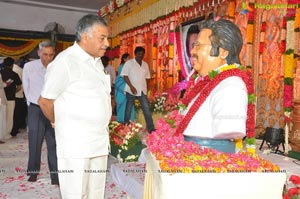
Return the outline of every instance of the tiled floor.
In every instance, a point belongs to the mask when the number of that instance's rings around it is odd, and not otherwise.
[[[48,170],[46,152],[46,145],[43,146],[43,151],[41,167],[41,172],[38,177],[38,181],[33,183],[27,181],[27,177],[25,172],[27,165],[28,156],[27,133],[25,132],[19,134],[16,138],[8,139],[5,144],[0,144],[0,199],[60,199],[59,187],[55,185],[51,185]],[[280,155],[272,153],[268,153],[265,147],[262,151],[256,150],[263,157],[278,165],[282,170],[286,170],[290,174],[295,174],[300,175],[300,168],[299,161]],[[130,195],[121,189],[117,184],[112,181],[110,173],[108,173],[107,177],[105,199],[133,199]],[[117,161],[111,157],[109,159],[109,167]],[[257,147],[260,143],[260,140],[258,140]]]
[[[48,168],[47,158],[46,153],[46,148],[45,141],[42,150],[42,156],[41,171],[39,176],[37,182],[28,182],[27,180],[28,178],[25,172],[27,168],[28,155],[27,132],[19,133],[16,138],[7,139],[5,144],[0,144],[0,199],[61,199],[59,190],[59,186],[50,184],[50,178]],[[110,172],[107,175],[105,199],[128,199],[132,198],[129,194],[122,190],[111,179]],[[108,166],[110,169],[110,165],[117,162],[114,158],[110,157],[109,159]]]

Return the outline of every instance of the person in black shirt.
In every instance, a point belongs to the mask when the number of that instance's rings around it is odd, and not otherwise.
[[[22,83],[17,73],[15,73],[12,69],[14,63],[14,59],[10,57],[8,57],[4,59],[3,64],[4,68],[0,71],[2,79],[5,85],[4,89],[7,100],[7,112],[6,116],[7,121],[6,125],[6,130],[4,133],[4,139],[12,138],[10,134],[13,126],[13,117],[15,105],[15,96],[16,92],[20,90],[22,87]]]

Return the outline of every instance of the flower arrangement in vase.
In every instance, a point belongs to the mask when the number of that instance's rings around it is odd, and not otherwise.
[[[137,161],[141,152],[142,149],[146,147],[144,144],[142,144],[141,138],[143,133],[143,129],[141,124],[133,122],[129,122],[131,123],[125,125],[116,121],[112,121],[109,125],[110,142],[111,146],[111,154],[119,160],[119,162],[130,162]]]

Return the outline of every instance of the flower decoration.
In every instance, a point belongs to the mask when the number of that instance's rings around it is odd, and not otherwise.
[[[181,92],[187,88],[187,82],[188,81],[184,80],[180,82],[177,82],[177,83],[173,85],[173,87],[168,90],[168,94],[169,94],[178,98],[180,98]]]
[[[289,178],[289,182],[287,182],[284,188],[283,195],[283,199],[300,199],[300,177],[296,175],[291,175]],[[290,183],[294,184],[293,185],[293,187],[287,188]]]
[[[227,154],[213,149],[203,148],[203,149],[192,141],[188,142],[185,141],[183,135],[174,136],[177,127],[183,118],[183,116],[176,111],[169,113],[163,118],[159,119],[156,124],[157,130],[149,135],[148,136],[146,142],[149,150],[159,162],[160,168],[162,171],[173,172],[182,172],[186,173],[197,172],[214,172],[218,173],[229,172],[252,172],[275,171],[279,171],[279,167],[266,160],[263,159],[257,155],[245,152],[241,152],[234,154]]]
[[[150,109],[152,113],[160,113],[165,114],[174,110],[178,109],[178,101],[180,93],[181,92],[175,91],[175,89],[172,89],[167,92],[160,92],[158,91],[153,93],[150,93],[149,98],[148,97]],[[135,101],[135,103],[134,105],[137,110],[141,109],[141,105],[140,105],[139,101]]]
[[[146,147],[141,143],[141,135],[143,131],[142,125],[138,123],[131,122],[127,125],[125,125],[116,121],[114,121],[109,124],[109,129],[111,148],[111,152],[113,156],[117,157],[120,162],[127,162],[136,161],[138,158],[142,149]]]
[[[164,105],[165,101],[166,103],[167,97],[167,93],[163,93],[157,92],[155,93],[153,93],[155,94],[149,97],[150,109],[153,112],[163,112],[161,113],[165,112]]]

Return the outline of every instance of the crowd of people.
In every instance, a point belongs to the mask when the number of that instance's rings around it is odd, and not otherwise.
[[[60,186],[62,198],[104,198],[107,163],[109,151],[109,136],[108,127],[113,111],[111,100],[113,95],[116,102],[116,121],[126,124],[135,119],[134,100],[139,100],[145,118],[147,131],[151,133],[155,130],[147,96],[151,76],[148,64],[144,60],[145,50],[142,46],[135,47],[133,59],[128,53],[123,54],[117,72],[109,64],[109,58],[104,55],[109,45],[109,31],[107,22],[102,18],[95,15],[86,15],[79,20],[76,26],[75,41],[73,45],[55,56],[55,48],[50,41],[42,41],[38,47],[39,59],[25,63],[22,74],[13,71],[14,59],[7,57],[3,63],[4,68],[0,73],[0,104],[5,104],[7,108],[5,129],[0,122],[1,143],[11,136],[16,136],[19,129],[24,127],[24,115],[17,111],[23,110],[26,97],[29,152],[27,173],[29,177],[28,181],[36,182],[40,169],[42,145],[44,138],[47,142],[48,164],[50,172],[51,184]],[[201,140],[212,141],[214,145],[222,143],[215,140],[225,140],[226,147],[231,147],[230,138],[244,137],[247,106],[247,93],[244,82],[237,77],[230,77],[220,83],[203,104],[195,110],[194,105],[203,91],[199,88],[194,88],[197,92],[188,90],[185,96],[187,109],[180,114],[188,116],[193,112],[192,119],[190,118],[182,130],[186,140],[191,140],[202,143]],[[195,87],[202,82],[211,70],[220,70],[230,64],[240,65],[239,57],[242,43],[240,31],[231,21],[221,20],[210,20],[203,24],[195,42],[191,46],[191,63],[198,76],[194,83]],[[88,172],[97,170],[103,172]],[[67,173],[59,171],[73,171]]]

